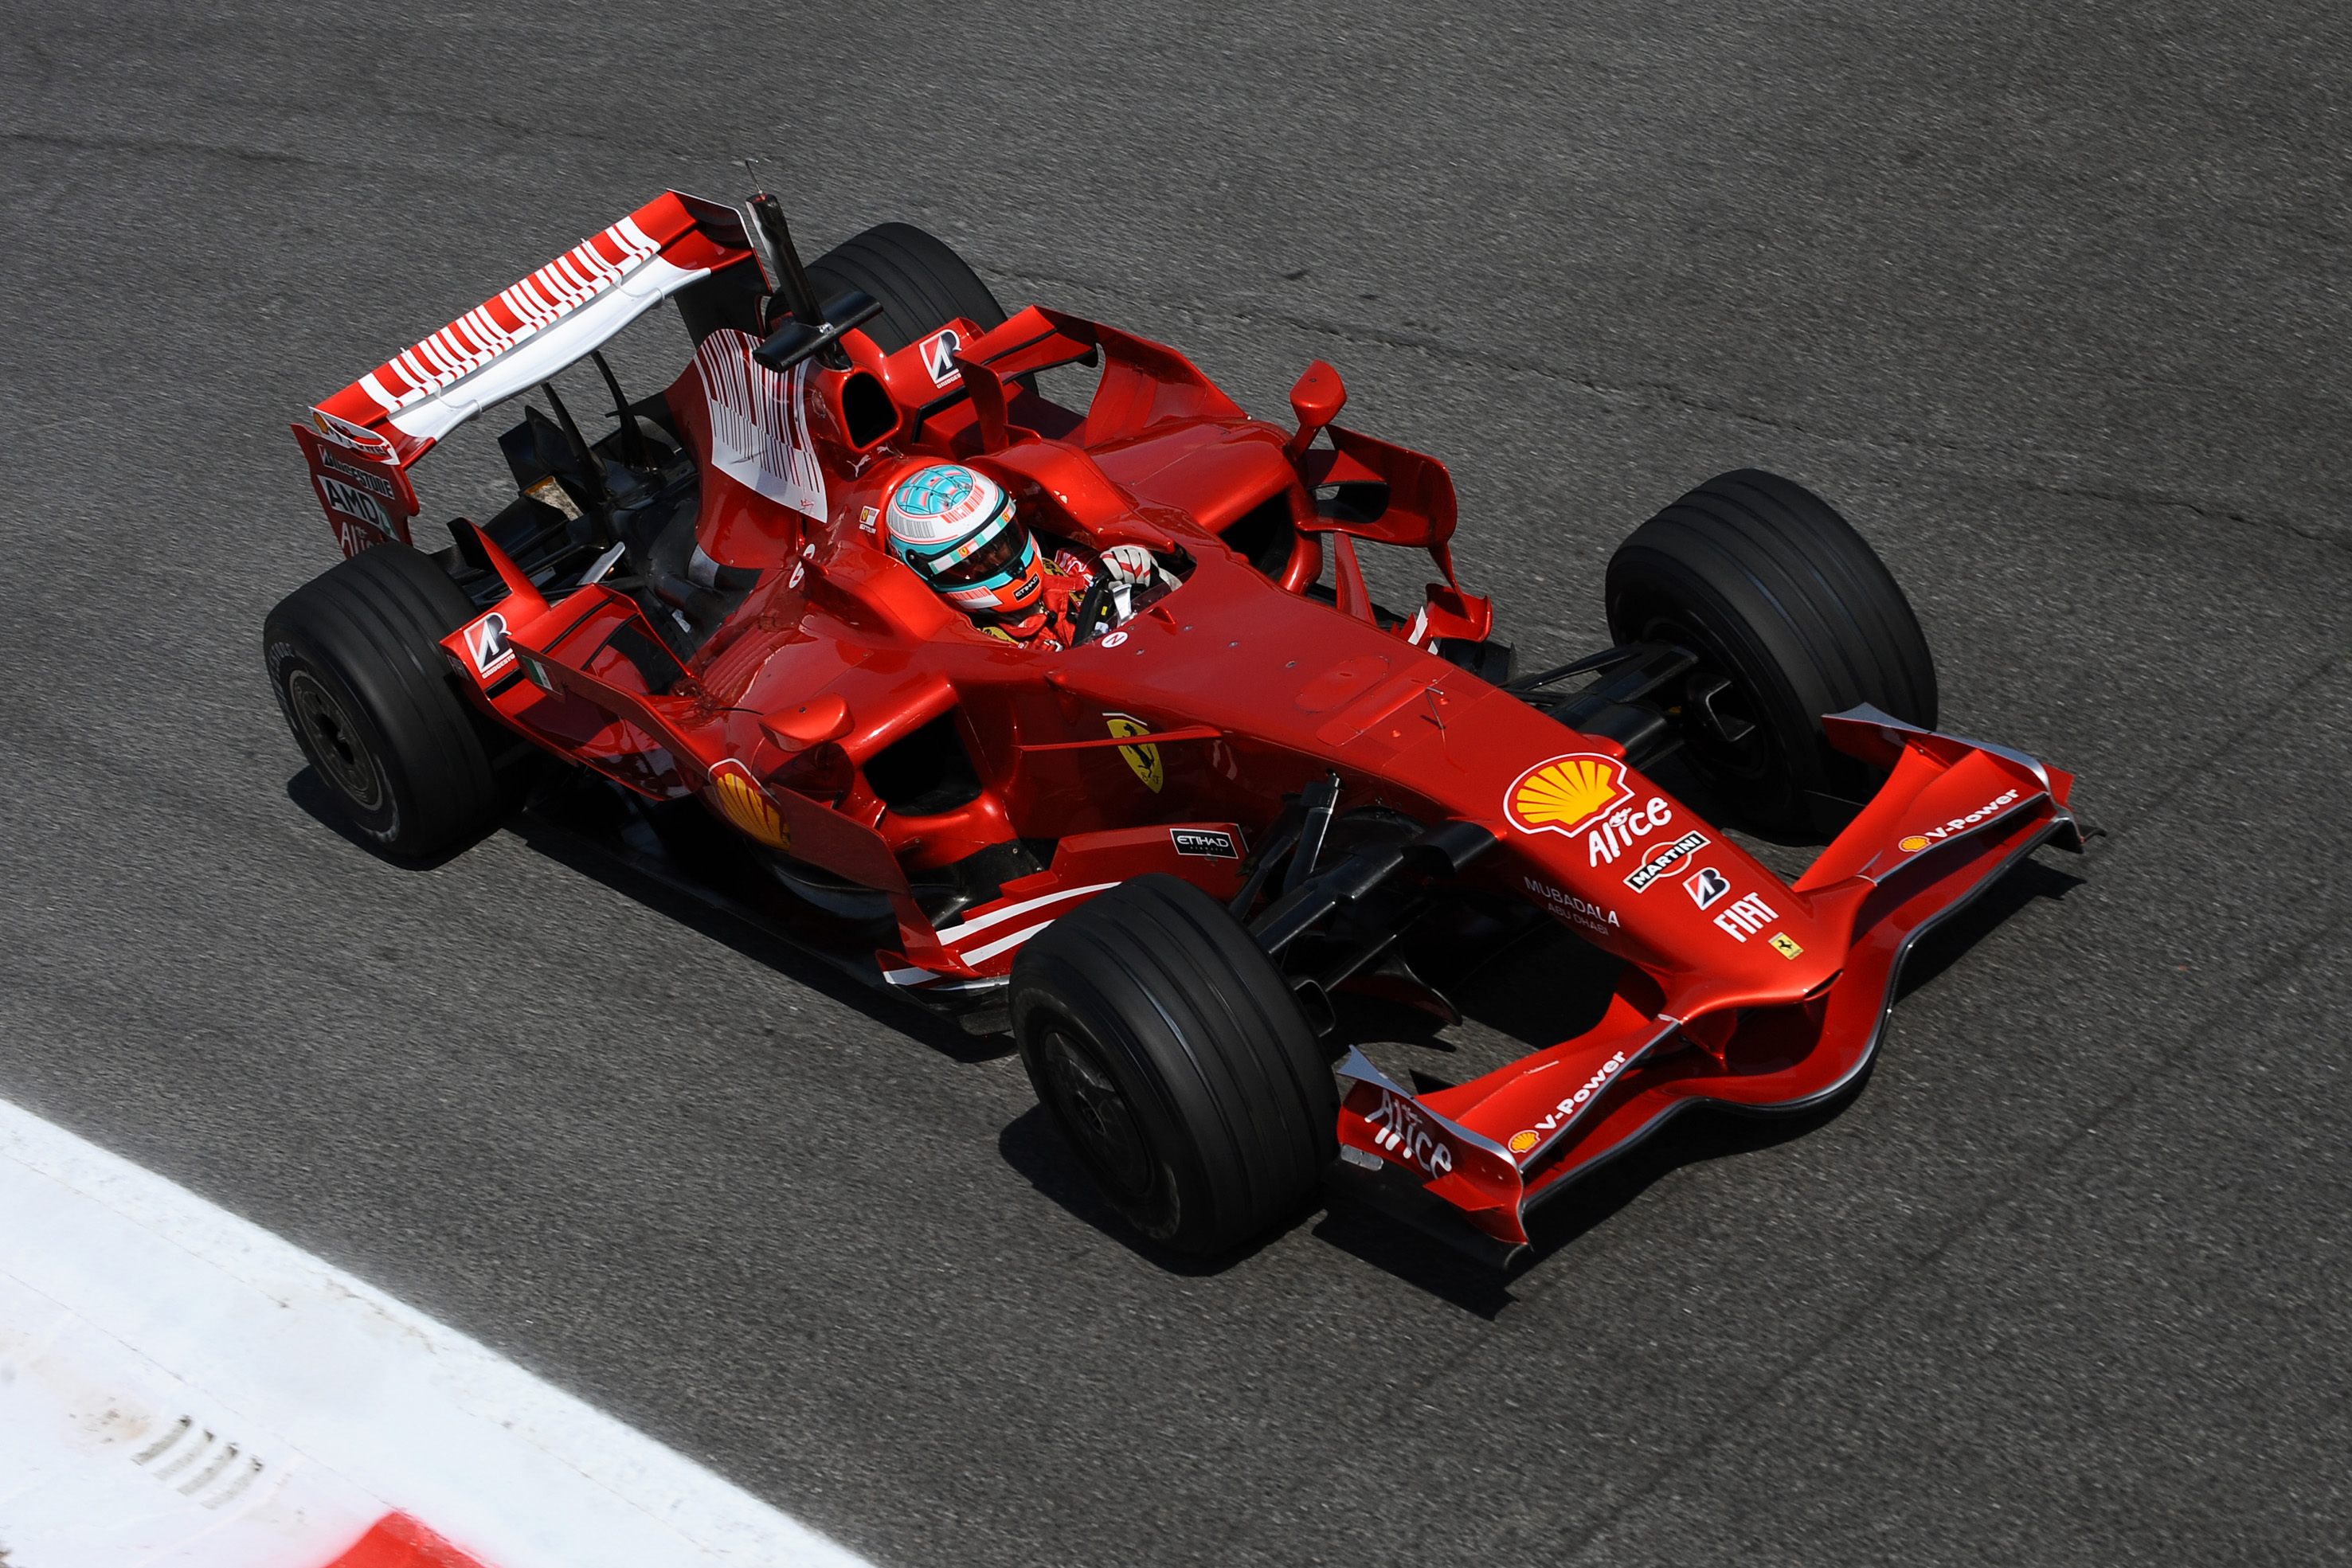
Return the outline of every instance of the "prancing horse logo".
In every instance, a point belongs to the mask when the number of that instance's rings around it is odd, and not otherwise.
[[[1154,743],[1137,746],[1121,746],[1117,748],[1124,760],[1148,789],[1156,794],[1163,790],[1164,770],[1160,748]],[[1150,727],[1140,719],[1124,714],[1107,713],[1105,716],[1109,734],[1121,738],[1150,734]]]

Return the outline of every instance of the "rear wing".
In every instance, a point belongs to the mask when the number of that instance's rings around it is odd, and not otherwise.
[[[713,274],[756,258],[740,213],[723,204],[670,190],[324,400],[293,430],[310,465],[313,485],[347,555],[390,538],[409,538],[407,522],[419,509],[405,471],[450,432],[475,414],[558,373],[607,341],[653,306]]]

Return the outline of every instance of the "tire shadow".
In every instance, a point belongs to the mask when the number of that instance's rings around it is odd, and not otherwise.
[[[1303,1207],[1292,1219],[1236,1249],[1207,1258],[1192,1257],[1160,1246],[1139,1232],[1103,1197],[1040,1103],[1013,1119],[1000,1134],[998,1148],[1007,1166],[1029,1182],[1034,1189],[1103,1236],[1167,1272],[1190,1279],[1219,1276],[1311,1223],[1321,1210]]]
[[[390,852],[356,831],[314,768],[307,766],[288,780],[284,794],[290,802],[347,842],[386,865],[406,871],[427,873],[439,870],[496,833],[502,823],[494,823],[453,846],[427,858],[403,857]]]

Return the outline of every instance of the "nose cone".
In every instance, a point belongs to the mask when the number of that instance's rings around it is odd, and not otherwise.
[[[1559,752],[1528,764],[1501,791],[1507,850],[1518,859],[1517,889],[1591,941],[1667,977],[1685,976],[1690,986],[1738,998],[1741,1005],[1799,999],[1835,972],[1843,960],[1844,933],[1822,924],[1811,901],[1795,894],[1726,834],[1631,768],[1606,740],[1577,736],[1589,750]]]

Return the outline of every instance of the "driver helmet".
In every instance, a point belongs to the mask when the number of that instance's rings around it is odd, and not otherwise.
[[[895,487],[887,509],[888,549],[944,598],[984,624],[1023,622],[1043,609],[1043,588],[1038,551],[1011,497],[992,480],[961,465],[933,465],[917,472]]]

